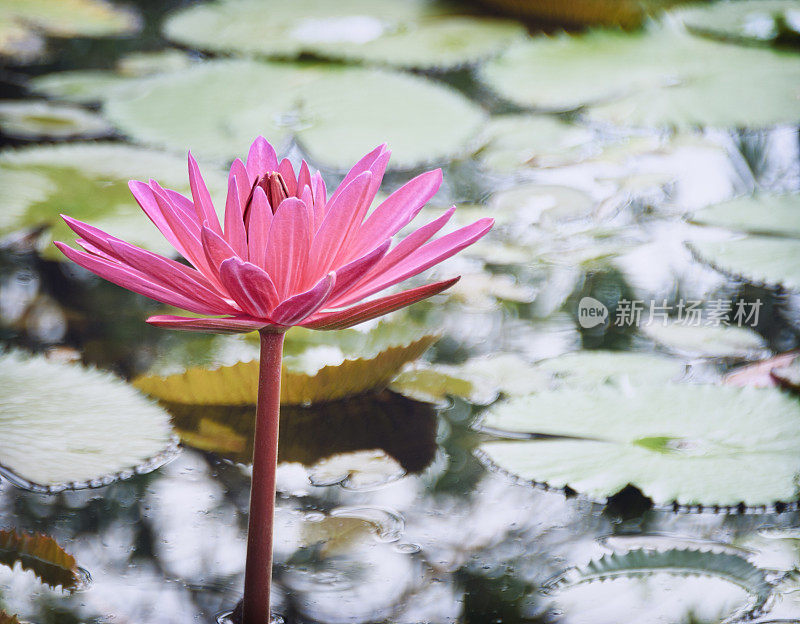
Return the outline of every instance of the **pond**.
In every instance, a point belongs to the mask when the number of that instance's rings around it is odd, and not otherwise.
[[[186,151],[196,155],[217,210],[223,210],[228,166],[261,134],[297,166],[305,158],[332,191],[359,157],[386,141],[393,154],[378,195],[381,200],[419,174],[442,166],[445,183],[413,223],[424,224],[458,206],[444,235],[489,215],[496,223],[486,237],[409,281],[414,286],[461,275],[454,287],[405,309],[342,331],[288,330],[284,351],[274,532],[273,613],[287,623],[696,623],[800,621],[800,140],[800,3],[790,0],[733,0],[692,5],[626,0],[561,4],[547,1],[452,3],[417,0],[132,2],[0,0],[0,134],[0,615],[0,624],[232,622],[243,592],[259,350],[258,334],[220,335],[166,331],[144,320],[177,310],[104,281],[65,259],[51,241],[76,241],[58,215],[70,215],[155,252],[178,257],[137,206],[126,183],[151,178],[188,195]]]

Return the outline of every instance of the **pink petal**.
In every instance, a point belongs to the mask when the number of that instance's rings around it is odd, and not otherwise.
[[[394,192],[370,214],[360,229],[357,236],[350,248],[350,258],[360,255],[377,240],[384,240],[391,237],[413,220],[425,204],[438,190],[442,182],[442,171],[438,169],[419,175]]]
[[[228,180],[228,190],[225,211],[225,217],[224,236],[226,240],[239,257],[247,257],[247,234],[245,229],[239,185],[237,177],[234,173],[235,165],[231,170]],[[242,169],[241,161],[234,161],[240,164]]]
[[[262,176],[277,170],[278,164],[276,153],[273,147],[266,140],[263,136],[258,136],[251,146],[248,154],[246,168],[250,179],[253,183]]]
[[[227,242],[226,240],[208,228],[204,226],[201,232],[203,249],[206,257],[206,261],[213,271],[218,277],[220,268],[223,262],[231,258],[239,257]]]
[[[371,167],[378,157],[387,150],[386,144],[382,144],[361,158],[350,170],[331,196],[330,201],[345,189],[352,181],[365,172],[370,171]]]
[[[309,169],[307,162],[303,160],[300,168],[297,180],[297,194],[299,198],[307,186],[310,187],[311,183],[311,177]]]
[[[220,279],[232,297],[240,306],[242,310],[253,317],[266,318],[279,301],[274,285],[268,274],[258,267],[251,263],[245,262],[238,258],[229,258],[220,265]]]
[[[285,157],[279,164],[277,169],[285,181],[290,197],[297,196],[297,179],[291,162]]]
[[[430,284],[383,297],[372,301],[368,301],[343,310],[319,313],[298,324],[311,329],[328,330],[344,329],[365,321],[384,315],[440,293],[457,282],[461,278],[457,277],[451,279]]]
[[[128,185],[137,202],[153,223],[170,243],[184,258],[189,259],[189,254],[162,214],[153,191],[147,184],[139,181],[130,181]]]
[[[188,155],[188,164],[190,187],[195,210],[200,224],[207,223],[209,227],[217,233],[221,235],[222,231],[220,227],[219,220],[215,210],[207,187],[200,173],[199,166],[193,157],[190,152]]]
[[[345,295],[342,301],[331,302],[335,305],[347,305],[409,278],[445,260],[476,241],[486,234],[494,224],[494,220],[490,218],[485,218],[437,239],[413,251],[403,260],[385,272],[372,271],[373,278],[368,278],[353,290]]]
[[[392,241],[388,240],[371,252],[360,258],[355,260],[340,268],[336,269],[337,277],[336,286],[331,294],[332,300],[344,293],[353,285],[366,275],[369,271],[379,263],[386,253]]]
[[[257,186],[254,190],[248,215],[248,241],[249,261],[260,267],[264,268],[269,231],[273,218],[273,214],[263,188]]]
[[[226,334],[244,333],[259,330],[270,325],[262,320],[245,317],[201,318],[184,317],[169,315],[156,315],[148,318],[147,323],[159,327],[176,330]]]
[[[279,295],[283,300],[296,292],[297,285],[303,280],[309,257],[309,249],[311,242],[311,216],[310,208],[297,198],[291,197],[281,203],[274,215],[270,228],[264,263],[264,268],[273,280]]]
[[[314,201],[315,222],[317,228],[321,225],[325,212],[325,208],[327,201],[327,196],[325,183],[320,173],[316,172],[312,177],[312,186]]]
[[[91,254],[99,256],[103,258],[112,262],[118,262],[119,259],[115,256],[108,254],[107,252],[82,238],[78,238],[75,242],[85,250]]]
[[[322,307],[328,299],[334,287],[336,280],[336,272],[331,272],[323,278],[312,288],[305,292],[294,296],[281,303],[270,315],[271,320],[276,323],[284,325],[293,325],[299,322]]]
[[[221,314],[223,311],[203,301],[187,297],[159,285],[137,270],[129,266],[112,262],[102,257],[93,256],[92,254],[75,250],[63,243],[57,241],[53,242],[62,253],[75,263],[103,278],[122,287],[160,302],[178,307],[201,314]]]
[[[359,175],[342,191],[333,197],[329,203],[324,219],[314,237],[309,256],[309,264],[318,274],[326,272],[332,268],[335,259],[351,228],[357,227],[355,220],[361,211],[362,204],[366,202],[366,194],[370,185],[372,174],[368,171]],[[372,241],[373,248],[376,241]]]
[[[183,195],[175,191],[168,189],[164,189],[165,192],[171,203],[185,214],[188,219],[197,223],[201,223],[197,217],[193,202]]]

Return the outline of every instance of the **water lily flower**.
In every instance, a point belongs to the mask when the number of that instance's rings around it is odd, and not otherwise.
[[[371,210],[391,154],[384,144],[358,161],[330,196],[321,175],[303,162],[296,172],[289,160],[278,161],[274,148],[261,136],[251,146],[246,162],[236,159],[230,168],[223,224],[219,220],[196,161],[188,155],[191,198],[162,187],[155,181],[129,183],[132,193],[146,214],[189,265],[149,252],[67,216],[62,216],[77,236],[82,252],[60,242],[55,243],[67,257],[90,271],[118,285],[158,301],[204,316],[200,318],[165,315],[149,317],[149,324],[173,329],[220,333],[261,332],[261,357],[243,611],[243,624],[268,622],[282,348],[284,334],[292,325],[324,330],[342,329],[388,313],[441,292],[456,282],[457,277],[378,297],[374,295],[428,269],[481,238],[494,224],[489,217],[434,239],[455,212],[453,207],[393,245],[392,238],[413,220],[442,184],[440,169],[417,176]]]

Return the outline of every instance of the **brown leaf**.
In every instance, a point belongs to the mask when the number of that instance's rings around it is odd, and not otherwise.
[[[13,568],[17,562],[22,569],[31,571],[44,583],[55,589],[60,585],[64,590],[71,591],[79,585],[80,575],[75,559],[69,554],[52,538],[43,534],[18,533],[13,529],[8,530],[0,530],[0,564]]]
[[[16,615],[9,615],[4,611],[0,610],[0,624],[21,624]]]

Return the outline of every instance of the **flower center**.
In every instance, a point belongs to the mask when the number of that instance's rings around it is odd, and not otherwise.
[[[289,196],[288,186],[280,173],[273,171],[258,178],[252,188],[243,212],[243,220],[247,223],[253,196],[256,187],[261,187],[264,191],[268,200],[271,209],[274,214],[281,202]]]

